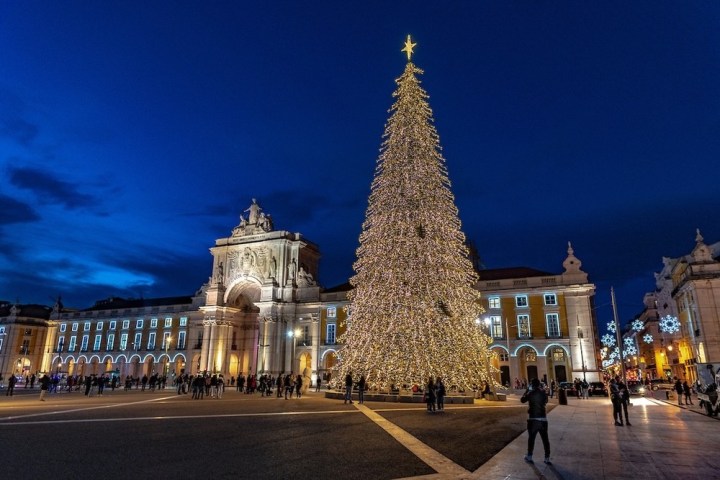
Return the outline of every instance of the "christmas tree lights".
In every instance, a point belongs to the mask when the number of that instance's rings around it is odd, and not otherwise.
[[[351,309],[346,332],[338,339],[341,344],[338,383],[342,383],[348,371],[355,379],[364,374],[369,386],[382,391],[424,384],[430,376],[441,376],[446,385],[468,390],[484,381],[494,383],[488,346],[490,338],[475,321],[482,312],[479,292],[472,288],[477,278],[469,258],[446,168],[427,95],[417,76],[424,73],[411,62],[412,44],[409,37],[404,50],[409,58],[403,75],[396,80],[395,102],[391,108],[372,184],[351,283],[354,288],[349,294]]]

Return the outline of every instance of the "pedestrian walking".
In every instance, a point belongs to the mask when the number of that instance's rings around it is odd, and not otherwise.
[[[556,389],[556,384],[555,380],[551,380],[550,385],[549,397],[552,398],[554,397],[554,393]]]
[[[45,397],[48,392],[51,380],[45,373],[40,379],[40,401],[45,401]]]
[[[316,382],[316,392],[320,392],[321,388],[321,378],[319,374],[318,374]]]
[[[533,455],[535,440],[538,433],[540,434],[544,449],[544,464],[552,465],[550,458],[550,446],[548,434],[548,423],[546,413],[546,405],[548,401],[547,393],[540,386],[540,382],[536,377],[531,380],[530,388],[525,392],[521,398],[521,403],[529,403],[527,424],[528,434],[528,446],[527,453],[523,460],[529,463],[533,463]]]
[[[8,388],[6,394],[6,396],[13,396],[14,392],[14,389],[17,382],[17,377],[13,374],[11,374],[9,379],[8,380]]]
[[[615,426],[623,426],[623,422],[621,410],[621,393],[618,384],[618,377],[610,379],[610,398],[612,403],[613,415],[614,422]]]
[[[277,391],[276,394],[276,398],[280,398],[282,397],[283,383],[283,373],[285,372],[281,372],[278,376],[276,380],[276,387]]]
[[[690,387],[687,381],[684,381],[682,385],[683,389],[684,397],[686,405],[693,405],[692,399],[691,398],[691,394],[692,392]]]

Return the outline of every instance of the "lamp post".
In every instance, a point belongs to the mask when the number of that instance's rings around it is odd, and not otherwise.
[[[486,348],[484,352],[485,356],[485,366],[487,381],[488,385],[490,389],[490,393],[493,399],[496,399],[494,386],[492,380],[490,366],[490,356],[488,352],[488,348]],[[492,340],[490,333],[490,325],[491,321],[487,316],[483,319],[478,318],[474,321],[479,325],[482,324],[486,330],[488,337]]]
[[[292,354],[290,364],[290,372],[294,372],[295,351],[296,343],[295,338],[300,336],[300,331],[301,330],[298,329],[294,330],[290,330],[286,333],[290,339],[292,343]]]
[[[167,378],[168,373],[169,369],[169,363],[170,357],[169,359],[168,351],[169,345],[172,340],[172,337],[168,335],[168,336],[165,337],[165,357],[166,355],[165,371],[164,376]]]
[[[4,371],[6,359],[7,355],[6,354],[5,342],[5,338],[6,334],[4,330],[0,334],[0,355],[2,355],[2,367],[0,367],[0,388],[3,384],[4,378]]]
[[[583,375],[583,381],[586,382],[586,365],[584,361],[584,351],[582,341],[584,337],[583,331],[579,324],[579,317],[577,320],[577,332],[579,345],[580,349],[582,369]]]

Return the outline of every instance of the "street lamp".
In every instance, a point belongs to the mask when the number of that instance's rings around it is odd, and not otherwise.
[[[485,356],[485,366],[487,381],[488,385],[490,389],[490,393],[493,399],[497,399],[495,392],[494,386],[492,380],[490,366],[490,357],[488,351],[489,349],[486,347],[484,352]],[[492,341],[490,329],[491,322],[490,318],[486,317],[482,319],[476,317],[475,322],[477,325],[484,324],[484,328],[486,329],[488,335]]]
[[[165,337],[165,354],[166,358],[165,367],[165,371],[164,376],[167,377],[169,368],[169,358],[168,351],[169,345],[172,340],[172,337],[168,335],[168,336]]]
[[[291,372],[294,372],[295,353],[296,345],[295,337],[299,337],[301,332],[299,328],[295,330],[290,330],[286,333],[290,339],[292,343],[292,354],[290,368]]]
[[[5,363],[7,355],[5,353],[6,349],[3,349],[5,342],[6,331],[5,333],[4,329],[0,334],[0,354],[3,357],[2,362],[2,366],[0,369],[0,386],[2,386],[4,378],[4,373]]]
[[[583,381],[586,382],[586,365],[584,361],[584,351],[582,341],[584,337],[583,331],[579,324],[579,317],[577,320],[577,329],[578,339],[580,350],[581,356],[581,360],[583,375]]]

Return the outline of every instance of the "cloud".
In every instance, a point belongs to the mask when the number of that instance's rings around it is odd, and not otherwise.
[[[37,221],[41,218],[34,209],[29,205],[8,196],[0,194],[0,226],[19,223],[25,223]]]
[[[31,145],[37,136],[39,130],[37,125],[30,123],[23,119],[18,117],[3,119],[0,123],[0,135],[7,137],[12,139],[21,145],[26,147]]]
[[[28,167],[11,167],[9,177],[10,183],[19,188],[31,191],[44,203],[58,203],[70,209],[76,209],[86,207],[95,207],[98,202],[95,197],[79,192],[76,185],[60,180],[44,170]]]

